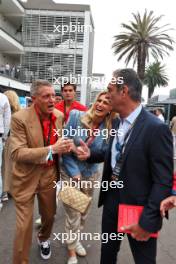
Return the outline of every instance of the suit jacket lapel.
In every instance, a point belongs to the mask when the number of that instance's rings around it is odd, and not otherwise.
[[[32,138],[35,147],[43,147],[44,145],[44,143],[42,129],[39,119],[35,110],[34,105],[32,105],[29,109],[29,113],[30,121],[28,125],[29,125],[30,133],[32,135],[31,140]]]
[[[44,145],[43,134],[42,129],[39,118],[34,107],[34,105],[32,105],[29,109],[29,113],[30,121],[28,125],[30,130],[30,134],[33,136],[31,137],[33,141],[32,143],[33,143],[35,147],[44,147]],[[54,110],[53,114],[54,113],[56,117],[55,126],[56,126],[56,130],[59,131],[62,129],[62,115],[58,112],[60,111]]]
[[[108,150],[107,151],[109,155],[108,155],[110,158],[111,160],[111,151],[113,142],[115,135],[114,135],[110,137],[108,146]],[[113,121],[115,122],[112,124],[112,129],[116,129],[116,131],[118,131],[118,127],[120,123],[120,121],[121,120],[117,119]]]
[[[134,144],[135,140],[141,131],[142,130],[145,118],[145,111],[146,110],[142,109],[141,113],[140,113],[135,125],[134,126],[132,130],[131,134],[127,143],[125,149],[123,156],[123,161],[122,168],[124,164],[130,149],[133,144]]]

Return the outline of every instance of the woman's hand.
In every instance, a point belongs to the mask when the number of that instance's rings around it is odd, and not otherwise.
[[[77,156],[79,160],[87,160],[90,156],[91,155],[90,150],[86,143],[82,140],[80,140],[80,145],[82,146],[77,147]]]
[[[77,146],[73,143],[75,142],[72,142],[71,147],[71,151],[77,155]]]

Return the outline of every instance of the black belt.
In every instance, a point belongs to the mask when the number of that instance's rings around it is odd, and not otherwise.
[[[4,136],[2,135],[4,134],[0,133],[0,137]]]

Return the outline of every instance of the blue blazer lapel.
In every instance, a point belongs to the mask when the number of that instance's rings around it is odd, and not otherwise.
[[[146,110],[142,109],[141,113],[140,113],[135,125],[134,124],[134,128],[133,128],[129,139],[127,143],[124,151],[123,161],[122,168],[124,164],[130,149],[133,144],[135,143],[135,139],[137,138],[143,127],[144,122],[145,118],[145,111]]]
[[[107,153],[108,151],[109,154],[111,158],[111,151],[112,145],[115,135],[111,136],[110,135],[108,147]],[[119,123],[120,125],[120,121],[117,117],[117,119],[115,119],[112,125],[112,129],[116,129],[116,131],[118,131]]]

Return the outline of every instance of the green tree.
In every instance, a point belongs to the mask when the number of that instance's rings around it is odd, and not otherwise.
[[[139,12],[136,14],[132,13],[134,21],[130,21],[129,24],[122,24],[122,27],[126,30],[118,35],[114,36],[115,40],[112,46],[115,55],[118,55],[118,61],[125,57],[125,61],[126,65],[133,59],[133,66],[137,65],[137,71],[140,78],[143,82],[145,72],[146,62],[149,62],[149,55],[151,55],[155,60],[162,59],[164,55],[169,55],[169,51],[173,50],[173,46],[171,45],[175,42],[173,40],[167,33],[170,29],[167,24],[162,26],[159,23],[163,15],[155,17],[152,10],[148,13],[146,9],[142,17]]]
[[[165,65],[161,65],[161,63],[160,62],[156,62],[154,63],[149,65],[147,69],[146,70],[144,78],[144,84],[146,84],[148,88],[148,98],[152,98],[151,97],[154,91],[156,86],[161,87],[165,86],[164,87],[168,85],[168,80],[169,82],[168,76],[166,74],[165,69]]]

